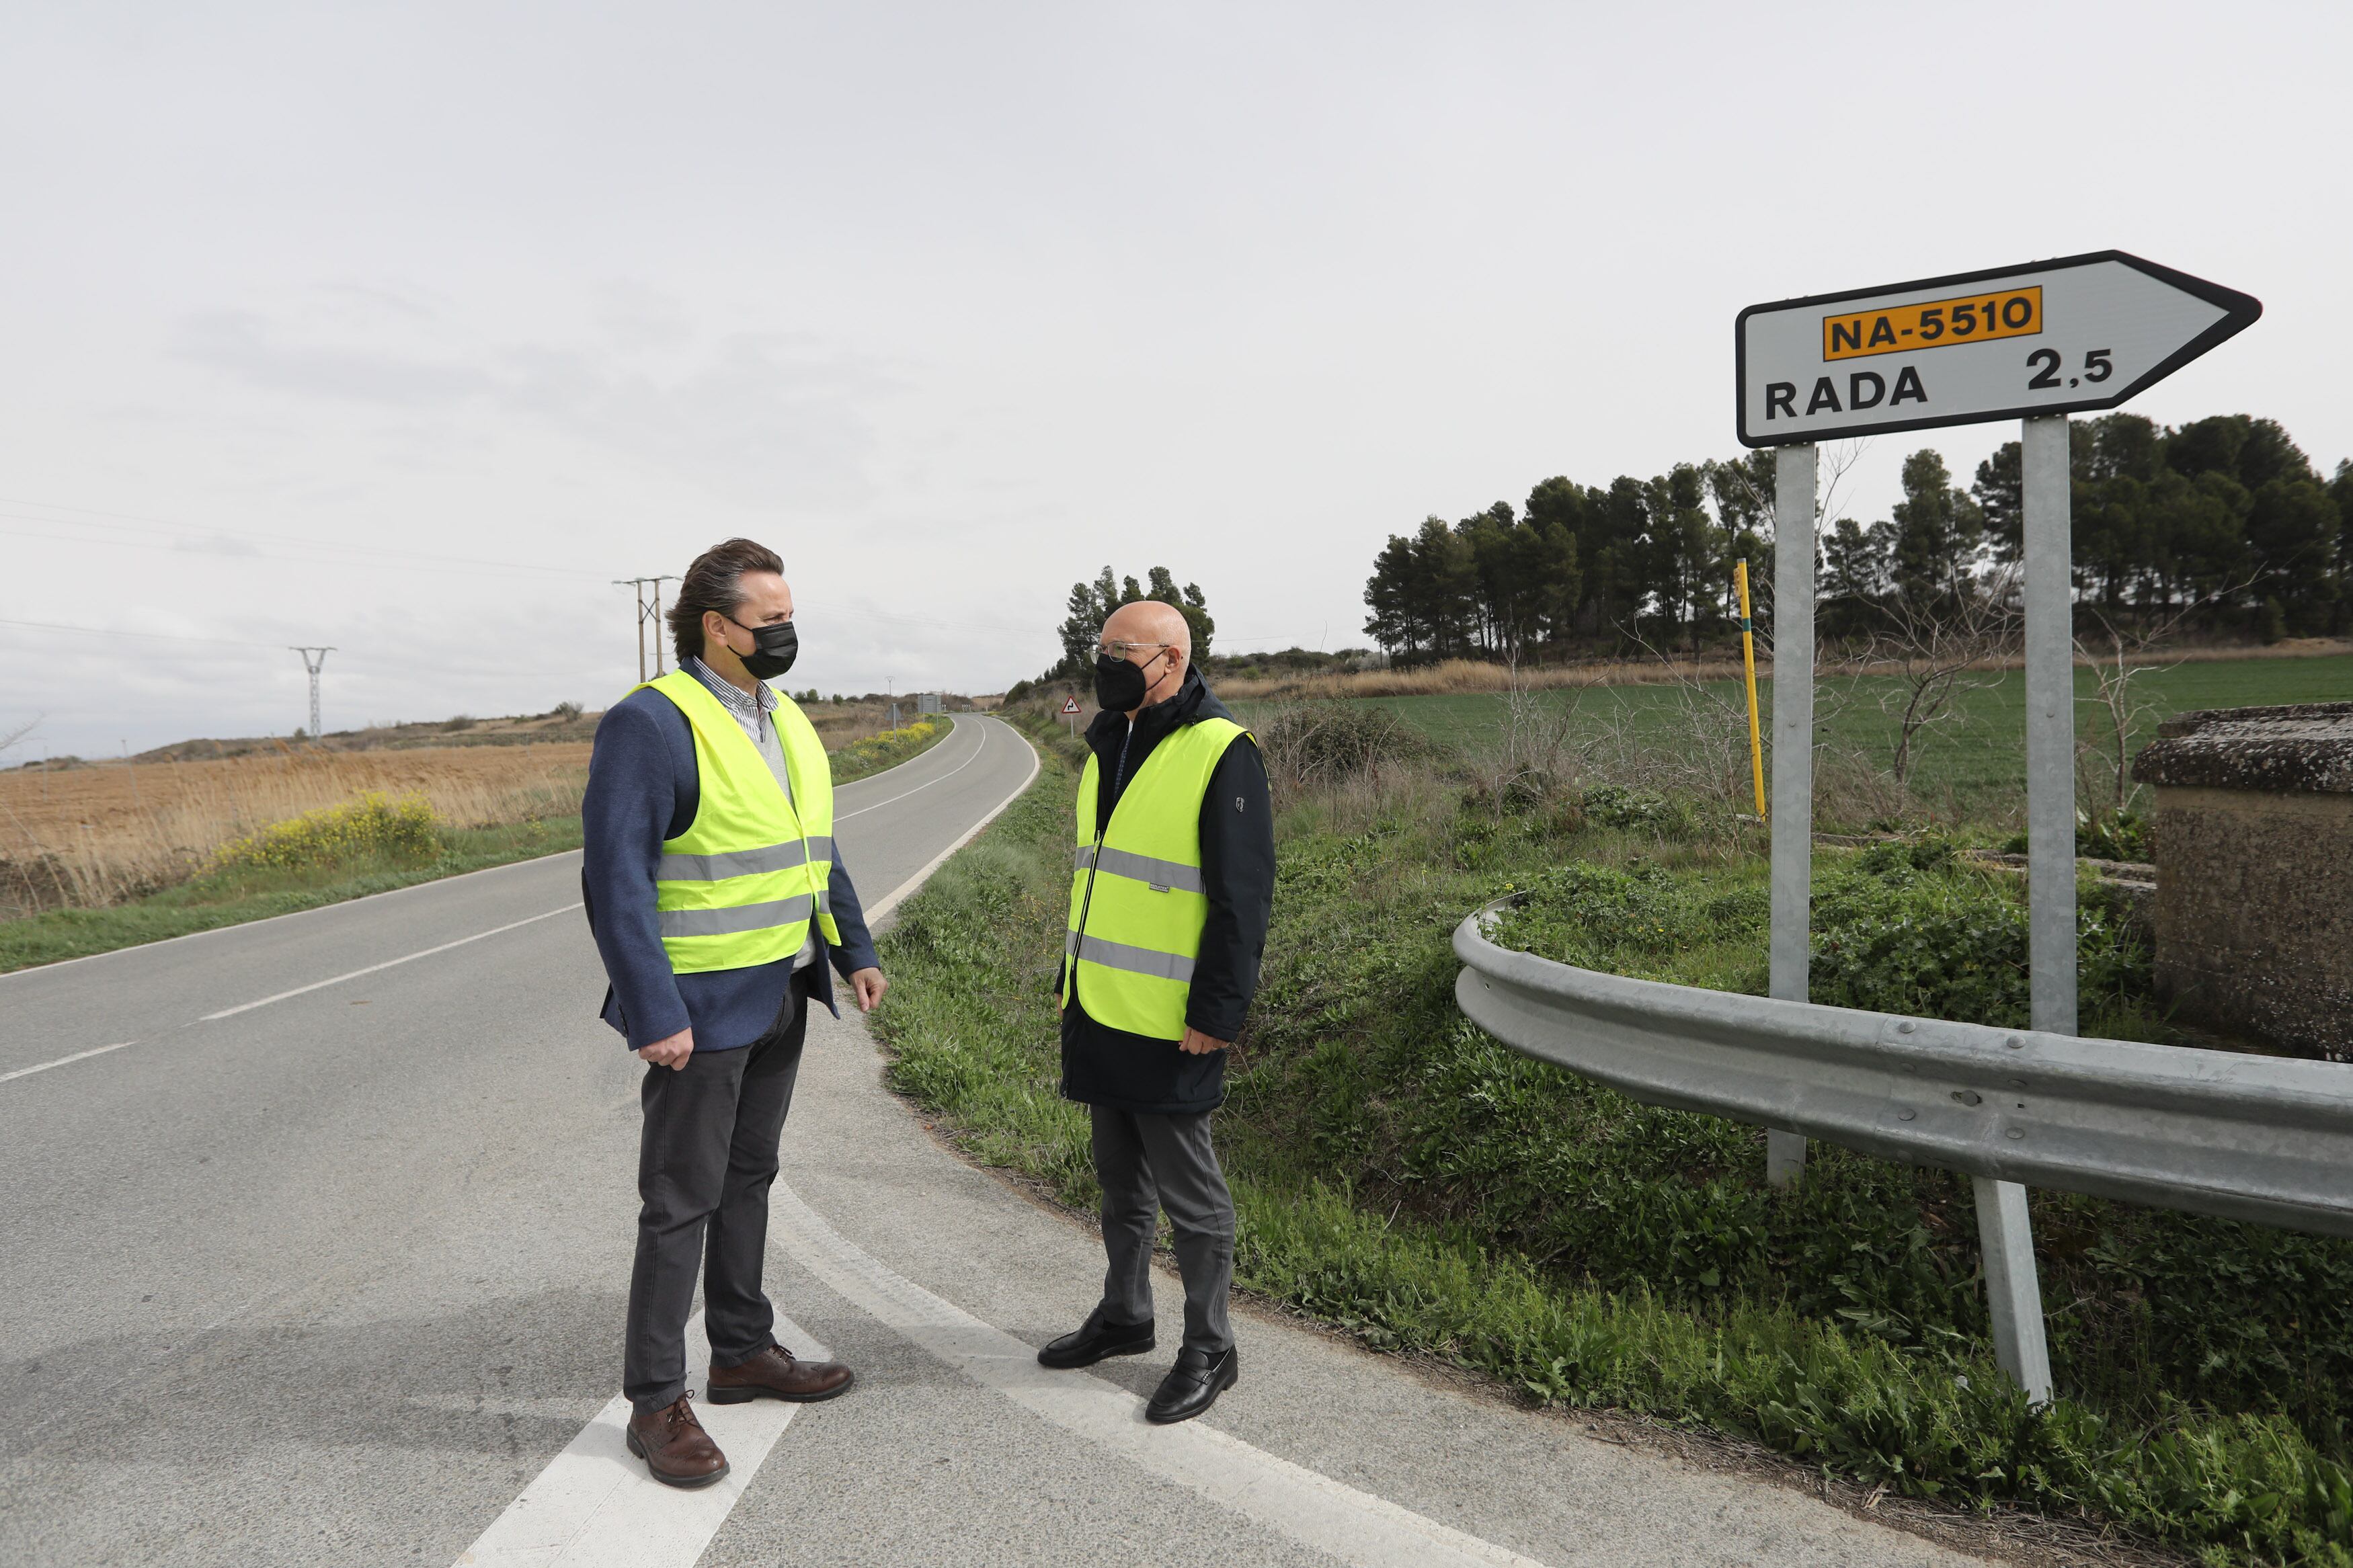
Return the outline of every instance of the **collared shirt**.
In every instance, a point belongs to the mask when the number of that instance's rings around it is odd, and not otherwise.
[[[756,746],[762,743],[769,723],[767,716],[778,703],[777,694],[765,682],[755,682],[755,694],[749,694],[715,671],[698,657],[690,656],[686,661],[686,670],[705,686],[746,731]]]
[[[711,668],[698,657],[689,656],[684,668],[715,697],[745,732],[766,763],[789,804],[794,798],[780,738],[769,716],[779,701],[777,694],[764,681],[755,681],[754,692],[747,693]],[[809,935],[794,960],[794,968],[803,968],[816,960],[816,925],[812,920]]]

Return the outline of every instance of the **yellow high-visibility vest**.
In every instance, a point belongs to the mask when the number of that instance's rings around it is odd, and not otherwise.
[[[739,722],[693,675],[678,669],[645,684],[681,709],[693,735],[700,794],[695,817],[685,833],[664,842],[656,882],[659,934],[675,973],[750,967],[795,956],[805,942],[812,917],[829,943],[841,941],[829,909],[833,807],[829,761],[813,726],[791,699],[781,696],[770,716],[784,752],[790,798]]]
[[[1208,908],[1202,874],[1199,818],[1211,777],[1230,743],[1249,733],[1229,719],[1211,718],[1178,727],[1156,744],[1118,797],[1104,830],[1097,836],[1098,763],[1090,754],[1080,784],[1076,809],[1076,851],[1067,929],[1063,1004],[1067,1006],[1083,975],[1083,1005],[1089,1016],[1114,1029],[1174,1041],[1183,1038],[1190,984]]]

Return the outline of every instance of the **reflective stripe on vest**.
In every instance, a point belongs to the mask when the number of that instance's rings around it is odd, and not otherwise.
[[[1074,931],[1067,933],[1066,956],[1076,952],[1091,963],[1130,973],[1189,983],[1197,959],[1111,942],[1091,935],[1082,938]]]
[[[683,880],[717,880],[728,878],[791,868],[813,858],[829,862],[834,858],[831,838],[814,837],[807,840],[796,839],[754,849],[719,855],[663,854],[657,873],[659,879]]]
[[[1199,839],[1199,816],[1211,778],[1229,744],[1248,733],[1230,721],[1214,718],[1178,727],[1155,745],[1123,792],[1100,838],[1094,835],[1099,770],[1093,756],[1086,763],[1078,795],[1071,894],[1066,930],[1064,1002],[1079,996],[1089,1017],[1124,1032],[1177,1041],[1184,1036],[1186,1006],[1208,911]]]
[[[1079,846],[1074,865],[1081,871],[1095,866],[1166,890],[1174,888],[1200,894],[1206,891],[1199,868],[1175,861],[1156,858],[1123,850],[1089,844]]]
[[[791,699],[781,697],[769,716],[784,753],[791,798],[741,725],[692,675],[674,670],[647,684],[679,707],[693,733],[700,801],[687,832],[665,841],[656,877],[658,931],[675,973],[691,973],[748,967],[791,958],[806,941],[812,918],[828,942],[840,941],[827,899],[834,851],[830,765],[813,727]]]
[[[827,896],[804,894],[767,902],[713,909],[658,910],[658,927],[662,937],[713,936],[756,931],[768,926],[807,921],[813,910],[830,911]]]

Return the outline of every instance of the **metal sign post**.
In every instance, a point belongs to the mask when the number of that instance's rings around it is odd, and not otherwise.
[[[2255,321],[2263,308],[2253,298],[2120,252],[2111,251],[1750,307],[1736,319],[1737,431],[1744,445],[1778,447],[1769,990],[1775,998],[1807,1000],[1811,818],[1815,448],[1817,440],[2016,417],[2021,419],[2031,1027],[2068,1037],[2078,1027],[2073,773],[2074,742],[2068,413],[2115,407]],[[2026,1191],[2021,1184],[1972,1175],[1995,1349],[2000,1366],[2038,1403],[2052,1391]],[[1767,1180],[1786,1185],[1803,1171],[1806,1141],[1795,1132],[1767,1130]]]
[[[1809,1001],[1809,963],[1813,742],[1815,561],[1817,448],[1811,443],[1782,446],[1776,453],[1776,549],[1773,639],[1772,802],[1769,815],[1770,891],[1769,993],[1775,998]],[[1767,1130],[1767,1174],[1772,1185],[1788,1185],[1802,1172],[1807,1152],[1806,1138],[1791,1131]]]
[[[2074,702],[2072,624],[2070,440],[2067,416],[2026,418],[2021,429],[2028,783],[2031,1020],[2033,1029],[2073,1036],[2078,1028],[2078,971],[2074,828]],[[1972,1176],[1997,1361],[2037,1402],[2048,1400],[2052,1386],[2026,1191],[2020,1184]]]

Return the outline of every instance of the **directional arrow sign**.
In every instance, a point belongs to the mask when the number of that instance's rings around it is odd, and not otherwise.
[[[1765,447],[1940,426],[2115,407],[2253,322],[2263,308],[2253,298],[2116,250],[2045,262],[1748,307],[1736,319],[1739,439],[1749,447]]]

